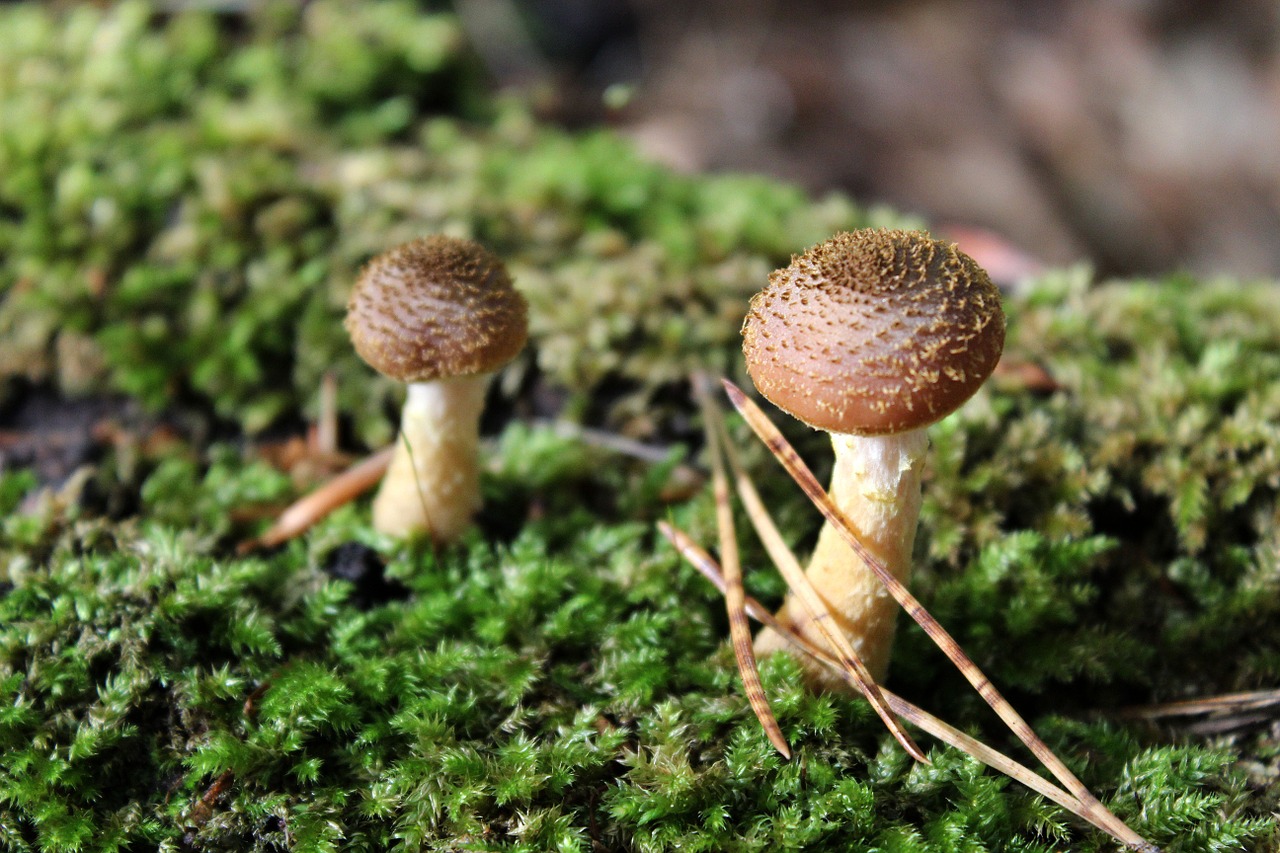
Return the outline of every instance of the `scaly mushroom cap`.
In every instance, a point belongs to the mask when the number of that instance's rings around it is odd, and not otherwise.
[[[473,241],[435,235],[404,244],[373,259],[362,272],[350,297],[345,324],[357,353],[375,369],[389,377],[408,382],[424,382],[441,377],[462,376],[493,371],[510,361],[527,341],[527,303],[514,288],[502,261]]]
[[[877,435],[919,428],[945,417],[970,397],[992,372],[1002,353],[1005,327],[999,292],[983,269],[954,246],[919,232],[869,229],[839,234],[794,258],[789,266],[771,273],[767,287],[753,297],[742,331],[748,371],[758,390],[774,404],[814,427],[831,432]]]

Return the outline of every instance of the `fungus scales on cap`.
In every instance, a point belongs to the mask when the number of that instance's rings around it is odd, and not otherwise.
[[[1003,349],[1004,327],[999,292],[982,269],[954,246],[912,231],[866,230],[838,235],[794,258],[789,266],[771,273],[768,285],[753,298],[743,329],[747,368],[758,390],[776,405],[809,424],[827,431],[870,435],[896,432],[928,425],[950,413],[973,394],[992,371]]]
[[[355,348],[364,360],[384,375],[407,382],[423,382],[443,376],[461,376],[489,372],[513,359],[527,340],[527,306],[499,259],[474,242],[434,235],[402,245],[372,260],[363,270],[349,301],[346,325]]]

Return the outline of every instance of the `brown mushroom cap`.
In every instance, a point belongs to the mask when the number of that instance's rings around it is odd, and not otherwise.
[[[952,244],[935,240],[921,232],[870,229],[837,235],[794,258],[789,266],[771,273],[767,287],[753,297],[743,328],[746,368],[759,391],[773,403],[809,425],[831,432],[879,435],[923,427],[948,415],[970,397],[992,372],[1001,355],[1006,328],[998,291],[985,272]]]
[[[432,236],[405,244],[376,257],[364,268],[351,295],[345,324],[357,353],[375,369],[389,377],[408,382],[423,382],[442,377],[468,375],[493,371],[510,361],[527,341],[527,305],[500,260],[475,242],[443,236]]]

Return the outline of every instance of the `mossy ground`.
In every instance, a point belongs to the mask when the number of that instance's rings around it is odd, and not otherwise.
[[[316,4],[266,8],[249,19],[158,15],[140,4],[51,15],[33,6],[0,11],[0,407],[8,427],[40,388],[106,402],[119,421],[70,504],[36,499],[37,469],[11,465],[0,481],[0,848],[18,851],[185,849],[1098,850],[1114,845],[1013,783],[940,746],[930,767],[911,765],[862,702],[806,693],[788,660],[766,661],[763,679],[796,758],[775,756],[740,693],[719,597],[654,534],[654,521],[667,517],[709,544],[715,531],[706,491],[672,502],[663,487],[681,452],[700,448],[683,378],[692,366],[738,375],[738,327],[747,298],[785,257],[839,229],[904,220],[750,177],[679,177],[642,162],[608,132],[572,134],[538,125],[522,107],[486,97],[455,22],[405,4]],[[1170,851],[1274,848],[1280,745],[1267,721],[1211,739],[1127,723],[1113,712],[1127,706],[1280,684],[1280,329],[1275,285],[1177,279],[1092,285],[1082,270],[1050,274],[1010,301],[1009,362],[1040,362],[1061,387],[1041,392],[1001,379],[933,431],[916,592],[1085,780],[1134,828]],[[300,539],[269,553],[237,557],[234,544],[257,529],[245,512],[286,502],[299,487],[259,451],[315,414],[321,375],[334,375],[348,443],[368,447],[391,439],[397,390],[358,362],[341,332],[342,306],[356,268],[374,251],[432,230],[477,237],[505,256],[532,306],[532,346],[493,392],[486,514],[466,542],[439,553],[374,535],[363,502],[342,509]],[[902,694],[1011,750],[996,723],[918,631],[902,630],[892,683]],[[641,463],[556,432],[547,417],[583,422],[675,447],[667,464]],[[766,495],[801,549],[811,543],[818,517],[756,448],[749,454]],[[781,584],[761,568],[748,579],[758,597],[777,602]],[[786,424],[805,452],[823,458],[817,437]],[[744,539],[749,566],[764,567],[761,549]]]

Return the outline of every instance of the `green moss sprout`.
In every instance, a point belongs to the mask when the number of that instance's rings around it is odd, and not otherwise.
[[[698,421],[684,379],[694,366],[742,378],[739,329],[748,298],[789,255],[844,228],[915,224],[907,218],[751,176],[679,176],[644,160],[611,131],[572,132],[542,124],[516,99],[490,96],[456,19],[405,2],[263,5],[242,19],[131,3],[52,10],[29,3],[0,8],[0,419],[38,390],[137,408],[88,462],[91,478],[78,497],[23,464],[0,465],[0,849],[29,853],[150,850],[664,850],[1105,851],[1113,844],[1015,783],[923,738],[932,766],[907,758],[863,702],[807,691],[795,663],[779,655],[760,671],[794,760],[775,754],[739,689],[722,600],[653,530],[665,518],[710,545],[714,504],[704,489],[672,500],[664,487],[677,466],[699,463]],[[1275,849],[1280,756],[1273,718],[1206,731],[1125,716],[1131,706],[1275,687],[1280,681],[1280,330],[1273,284],[1183,278],[1098,283],[1078,269],[1049,272],[1008,301],[1007,360],[1043,364],[1058,387],[1038,392],[1000,378],[932,432],[913,588],[1073,769],[1124,821],[1168,851]],[[396,390],[358,362],[340,322],[355,272],[371,254],[429,232],[479,239],[505,258],[530,305],[530,347],[496,385],[479,525],[439,553],[390,540],[369,527],[367,500],[338,510],[295,541],[246,556],[234,547],[304,488],[261,451],[317,415],[321,376],[334,376],[345,447],[369,449],[391,441]],[[919,632],[900,630],[892,687],[969,732],[993,732],[989,716]],[[796,548],[808,550],[821,520],[737,424],[733,435]],[[665,447],[664,462],[637,460],[555,428],[557,418]],[[743,541],[750,593],[774,606],[784,593],[755,542]],[[787,426],[802,453],[821,452],[815,435]]]

